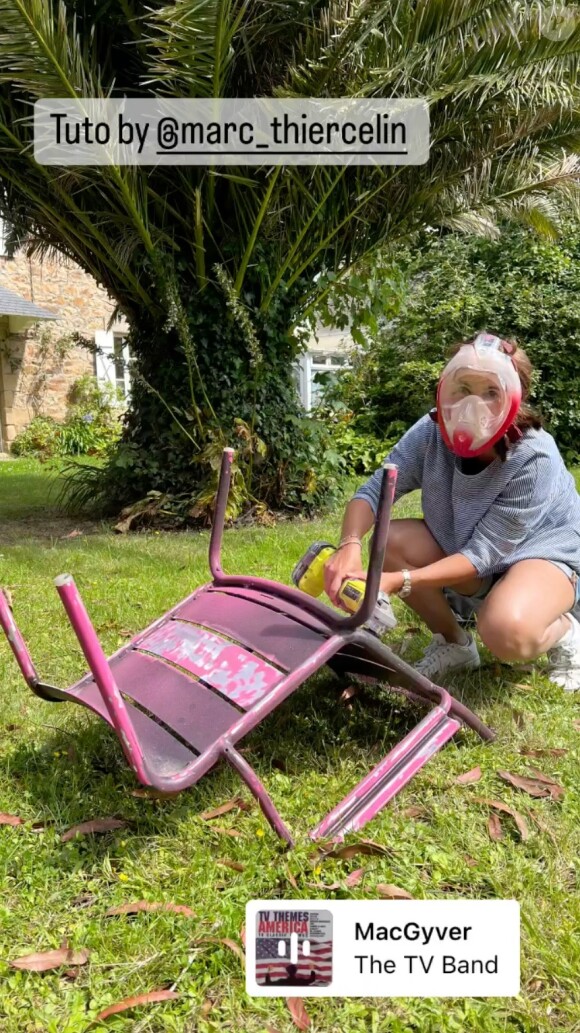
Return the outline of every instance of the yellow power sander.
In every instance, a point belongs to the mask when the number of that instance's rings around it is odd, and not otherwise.
[[[296,587],[314,597],[320,596],[324,590],[324,566],[336,550],[335,546],[325,541],[318,541],[312,544],[293,569],[292,580]],[[381,591],[378,596],[377,603],[372,617],[365,623],[364,627],[379,636],[396,626],[397,622],[387,594]],[[363,600],[366,584],[363,580],[348,578],[342,584],[338,596],[343,606],[352,614],[357,611]]]

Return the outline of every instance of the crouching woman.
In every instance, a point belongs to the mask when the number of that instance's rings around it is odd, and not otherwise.
[[[381,584],[382,591],[401,596],[432,631],[432,639],[416,669],[436,682],[451,670],[475,669],[481,664],[476,643],[457,616],[477,613],[477,630],[484,645],[501,661],[528,661],[547,653],[550,679],[568,691],[580,690],[580,624],[573,612],[579,600],[580,548],[580,497],[554,441],[527,403],[532,367],[524,351],[511,342],[483,332],[473,340],[459,345],[439,379],[436,407],[407,431],[387,458],[399,468],[395,500],[415,489],[422,489],[423,519],[392,519]],[[325,568],[325,589],[334,603],[345,576],[367,576],[361,569],[361,540],[374,524],[381,476],[380,469],[356,493],[345,510],[340,546]]]

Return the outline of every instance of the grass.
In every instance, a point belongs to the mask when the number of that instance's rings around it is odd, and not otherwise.
[[[416,712],[393,696],[367,688],[347,706],[337,703],[343,684],[329,673],[311,680],[245,741],[246,753],[299,841],[296,850],[285,854],[258,809],[231,812],[215,822],[201,820],[200,813],[238,794],[241,783],[223,764],[173,801],[133,797],[135,782],[108,727],[77,707],[46,704],[26,691],[7,646],[0,647],[0,810],[26,818],[26,825],[0,828],[0,1031],[8,1033],[82,1033],[100,1010],[123,998],[176,984],[181,998],[108,1019],[106,1029],[134,1033],[295,1030],[284,1000],[248,999],[239,958],[224,945],[204,939],[228,937],[239,941],[247,900],[263,897],[375,898],[377,883],[394,883],[418,898],[517,898],[522,906],[522,992],[515,999],[311,999],[306,1002],[314,1033],[508,1031],[579,1030],[580,913],[578,887],[580,808],[577,794],[579,701],[549,684],[540,671],[500,665],[485,653],[481,670],[454,683],[455,692],[499,732],[496,743],[484,746],[467,731],[458,735],[362,833],[389,848],[385,855],[316,862],[305,832],[411,727]],[[0,580],[12,591],[15,613],[44,679],[69,684],[85,669],[52,584],[54,575],[72,571],[108,653],[207,578],[207,533],[117,536],[106,525],[80,524],[58,515],[49,499],[49,471],[30,460],[0,464]],[[225,569],[252,572],[286,581],[294,563],[313,539],[337,537],[339,511],[323,519],[226,532],[224,546]],[[63,969],[43,974],[14,971],[5,962],[31,952],[56,948],[64,941],[92,952],[73,980]],[[564,800],[534,799],[506,785],[496,771],[526,772],[535,764],[565,787]],[[511,818],[502,816],[503,840],[492,842],[487,830],[488,808],[473,797],[496,798],[519,810],[530,826],[530,838],[523,842]],[[106,919],[108,907],[143,899],[191,905],[195,919],[164,912]],[[429,637],[396,600],[400,624],[391,637],[409,661],[417,658]],[[62,844],[60,834],[76,822],[110,815],[128,821],[125,829]],[[364,866],[364,879],[350,890],[312,890],[308,883],[331,883]],[[480,764],[484,776],[476,785],[458,785],[455,776]],[[532,759],[519,751],[528,748],[565,748],[566,754]],[[425,808],[423,819],[404,816],[413,804]],[[401,507],[407,515],[418,511],[414,497]],[[244,865],[241,872],[219,864],[223,858]]]

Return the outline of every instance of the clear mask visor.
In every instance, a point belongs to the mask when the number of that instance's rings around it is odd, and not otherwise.
[[[494,438],[509,421],[512,399],[507,383],[499,374],[466,367],[457,367],[442,377],[439,396],[439,410],[450,439],[460,439],[470,450],[479,449]]]

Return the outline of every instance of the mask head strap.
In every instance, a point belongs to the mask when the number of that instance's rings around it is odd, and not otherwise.
[[[515,351],[515,346],[510,342],[493,335],[481,331],[473,340],[472,345],[477,353],[481,353],[488,349],[498,351],[511,359]]]

